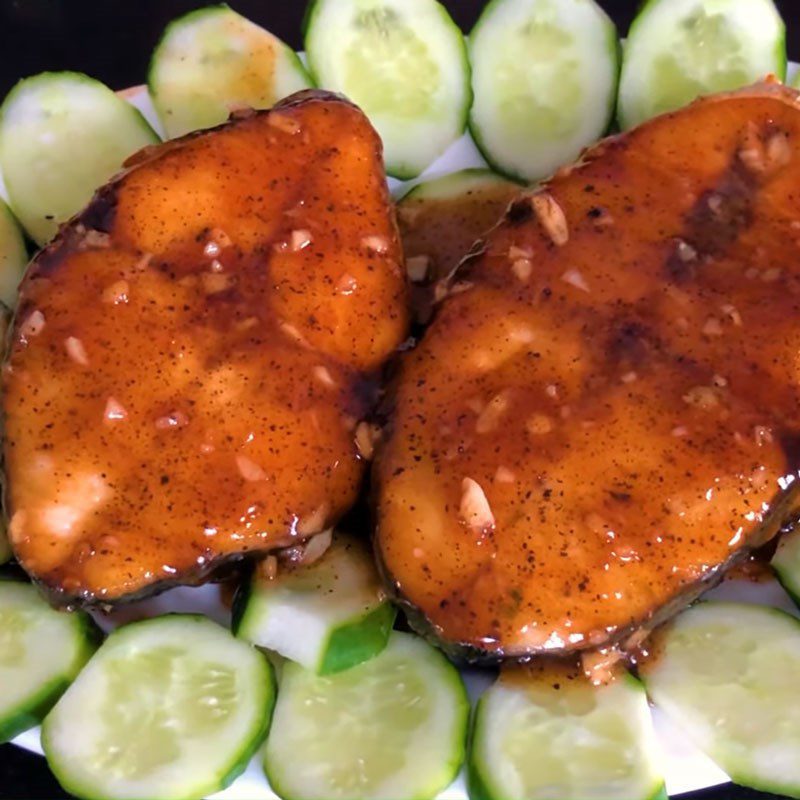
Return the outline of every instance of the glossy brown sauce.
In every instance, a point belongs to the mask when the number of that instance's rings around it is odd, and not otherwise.
[[[384,178],[378,137],[358,109],[328,95],[309,93],[270,112],[251,115],[219,129],[172,142],[139,158],[136,166],[99,195],[80,221],[73,222],[30,268],[23,284],[3,381],[11,543],[22,565],[60,600],[111,602],[175,583],[195,582],[224,560],[289,545],[331,526],[352,504],[360,488],[364,462],[356,444],[357,425],[375,400],[377,368],[407,334],[406,290],[399,241]]]
[[[428,281],[434,282],[448,276],[478,239],[495,225],[511,201],[520,191],[519,185],[496,176],[492,178],[464,179],[463,189],[454,194],[442,193],[413,192],[398,205],[398,222],[406,258],[425,257],[429,259]]]
[[[487,240],[485,250],[463,264],[421,345],[405,357],[393,396],[388,438],[377,463],[380,557],[398,596],[417,611],[417,625],[449,645],[502,656],[562,652],[637,643],[630,638],[676,613],[750,550],[772,537],[795,506],[800,405],[798,354],[800,345],[800,116],[796,92],[764,85],[742,93],[709,99],[602,144],[537,194],[521,196]]]
[[[520,191],[519,185],[498,176],[469,178],[469,173],[462,173],[461,188],[443,192],[415,190],[400,202],[397,214],[403,248],[413,282],[413,303],[415,318],[421,322],[427,322],[430,318],[437,282],[448,276],[483,234],[496,224],[510,202]],[[457,176],[449,176],[439,182],[458,180]]]

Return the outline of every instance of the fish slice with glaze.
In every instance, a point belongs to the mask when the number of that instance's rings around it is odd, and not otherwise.
[[[800,108],[797,92],[768,82],[736,93],[710,97],[596,146],[538,190],[521,195],[476,253],[461,265],[423,341],[404,358],[392,391],[385,440],[376,463],[377,549],[388,582],[418,628],[455,655],[479,660],[565,653],[612,646],[632,648],[656,625],[684,607],[796,514],[800,419]]]
[[[378,369],[406,334],[407,292],[400,248],[376,133],[358,108],[332,95],[311,92],[297,95],[268,112],[246,114],[228,124],[143,152],[33,261],[24,280],[4,373],[5,457],[11,544],[20,563],[58,602],[111,603],[202,579],[223,562],[299,542],[331,526],[356,500],[365,463],[355,442],[359,423],[374,402]]]

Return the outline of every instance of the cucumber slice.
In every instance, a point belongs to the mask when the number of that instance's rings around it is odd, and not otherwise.
[[[400,208],[412,200],[453,200],[461,198],[467,195],[474,195],[495,190],[506,190],[518,193],[525,184],[514,181],[489,169],[476,167],[465,169],[436,178],[416,184],[398,200]]]
[[[7,306],[13,308],[16,303],[18,286],[28,262],[28,254],[23,235],[16,220],[10,210],[4,202],[0,199],[0,301]],[[5,342],[5,324],[2,333],[2,342]]]
[[[86,614],[79,612],[59,612],[51,609],[32,585],[11,581],[0,581],[0,706],[0,743],[8,741],[20,733],[38,724],[74,679],[97,647],[99,632]]]
[[[640,669],[648,692],[656,705],[662,709],[738,784],[800,799],[800,707],[796,701],[800,662],[800,621],[777,609],[737,603],[703,602],[676,618],[655,643],[655,657]]]
[[[485,9],[469,38],[474,100],[469,124],[476,143],[488,162],[500,172],[529,182],[549,176],[556,168],[575,159],[584,147],[597,140],[607,129],[613,116],[619,66],[619,50],[615,25],[593,0],[494,0]]]
[[[107,181],[121,166],[126,158],[139,149],[159,140],[140,112],[101,83],[78,72],[43,73],[20,81],[9,93],[0,109],[0,164],[13,211],[31,237],[41,246],[50,240],[60,224],[82,209],[89,201],[95,189]]]
[[[397,799],[432,798],[453,780],[463,760],[469,704],[460,675],[442,654],[411,634],[393,632],[386,648],[378,656],[347,671],[328,676],[317,676],[290,661],[284,664],[273,724],[265,752],[265,769],[273,790],[285,800]]]
[[[168,137],[176,137],[197,129],[210,127],[225,122],[231,111],[245,107],[267,109],[286,96],[311,86],[311,81],[296,53],[278,38],[234,11],[225,4],[207,7],[188,13],[168,25],[151,58],[148,82],[153,103]]]
[[[796,530],[781,537],[772,560],[772,565],[780,582],[799,607],[800,605],[800,530]]]
[[[200,798],[225,787],[242,772],[267,731],[275,692],[272,669],[265,657],[251,646],[233,638],[227,630],[203,617],[192,615],[172,615],[125,625],[113,632],[44,721],[42,729],[42,745],[52,770],[66,791],[84,798],[124,798],[170,800],[174,798]]]
[[[633,22],[625,46],[618,102],[619,122],[622,129],[634,126],[655,115],[675,109],[702,95],[741,87],[773,73],[781,80],[785,79],[787,65],[784,24],[772,0],[648,0]]]
[[[306,17],[305,46],[311,72],[319,85],[345,94],[365,111],[383,139],[387,173],[397,178],[408,179],[418,175],[464,132],[471,99],[468,58],[463,36],[442,5],[434,0],[313,0]]]
[[[273,578],[266,576],[262,570],[256,570],[238,602],[242,614],[233,622],[236,635],[288,658],[319,674],[328,674],[347,669],[374,656],[386,646],[396,613],[383,593],[369,548],[364,542],[346,534],[337,533],[328,549],[320,559],[309,565],[282,565]]]
[[[476,711],[469,760],[469,793],[472,800],[592,800],[644,800],[663,796],[664,782],[657,766],[655,735],[644,687],[628,673],[621,673],[610,685],[595,687],[579,672],[564,665],[554,663],[536,668],[510,669],[480,698]]]

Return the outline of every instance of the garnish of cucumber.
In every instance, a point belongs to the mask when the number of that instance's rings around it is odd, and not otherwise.
[[[618,101],[618,120],[623,129],[632,127],[655,115],[675,109],[702,95],[738,88],[758,80],[771,73],[784,80],[787,66],[784,24],[772,0],[647,0],[632,25],[625,46]]]
[[[272,669],[266,658],[252,646],[233,637],[227,630],[202,616],[170,615],[122,626],[113,632],[46,718],[42,730],[42,745],[52,770],[65,790],[82,798],[157,800],[200,798],[224,788],[240,774],[263,739],[269,724],[275,693]]]
[[[780,582],[796,603],[800,607],[800,530],[796,530],[782,536],[779,542],[771,563]]]
[[[12,309],[16,303],[18,286],[28,262],[28,256],[24,238],[19,226],[8,206],[0,199],[0,302]],[[1,341],[5,341],[5,324],[3,324]]]
[[[559,663],[543,664],[525,668],[512,668],[503,672],[499,680],[480,698],[475,716],[469,760],[470,799],[477,800],[585,800],[592,797],[607,800],[649,800],[664,797],[664,782],[658,768],[655,735],[644,687],[628,673],[622,672],[606,686],[593,686],[580,671]]]
[[[491,0],[469,37],[474,101],[470,116],[470,128],[476,143],[489,163],[498,171],[522,181],[536,181],[553,173],[558,167],[574,160],[582,149],[605,133],[613,116],[619,67],[619,48],[615,26],[594,0]]]
[[[225,4],[203,7],[191,12],[170,23],[153,53],[148,78],[150,95],[168,137],[176,137],[197,129],[206,128],[224,122],[232,111],[243,108],[267,109],[284,97],[311,86],[311,81],[296,53],[278,38],[234,11]]]
[[[654,657],[639,668],[651,699],[737,784],[800,799],[800,708],[796,702],[800,660],[800,621],[782,611],[769,607],[727,602],[702,602],[679,616],[660,633],[653,645]]]
[[[336,533],[330,546],[319,559],[310,564],[280,564],[273,560],[274,574],[268,574],[263,561],[238,597],[234,628],[237,636],[292,660],[319,674],[328,674],[345,670],[374,656],[386,646],[396,613],[383,592],[368,545],[360,539],[343,533]]]
[[[433,798],[453,781],[463,761],[469,705],[460,674],[439,652],[411,634],[393,632],[386,648],[377,656],[346,671],[321,677],[291,662],[286,662],[281,673],[279,697],[265,752],[265,769],[273,790],[284,800],[360,800]]]
[[[307,12],[305,26],[305,48],[312,75],[321,87],[341,92],[362,108],[382,137],[387,172],[394,177],[408,179],[417,176],[455,141],[465,129],[471,98],[469,79],[470,69],[463,36],[443,6],[434,0],[313,0]]]
[[[139,111],[101,83],[83,74],[71,72],[41,73],[20,81],[6,97],[0,109],[0,166],[13,211],[31,237],[40,245],[47,243],[55,233],[59,225],[83,208],[91,198],[94,191],[120,169],[126,158],[141,148],[157,142],[158,138]]]
[[[59,612],[52,609],[31,584],[0,580],[0,705],[0,742],[8,741],[20,733],[38,724],[71,683],[97,647],[99,632],[87,615],[81,612]]]

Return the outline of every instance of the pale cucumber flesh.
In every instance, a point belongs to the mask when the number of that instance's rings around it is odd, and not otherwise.
[[[22,232],[16,220],[8,207],[0,199],[0,302],[12,309],[16,303],[18,286],[28,262],[27,250]]]
[[[120,627],[108,639],[45,720],[41,740],[51,768],[63,786],[74,795],[91,798],[157,798],[163,800],[200,797],[223,788],[242,771],[267,729],[274,697],[272,670],[263,655],[208,619],[190,615],[171,615]]]
[[[0,715],[0,742],[8,741],[19,733],[38,724],[81,669],[96,647],[97,634],[90,620],[82,613],[57,612],[50,608],[34,587],[28,584],[0,580]]]
[[[746,86],[772,73],[782,80],[786,71],[785,33],[783,23],[771,0],[649,0],[634,22],[625,46],[619,98],[619,117],[622,128],[631,127],[655,115],[679,108],[699,96]]]
[[[412,178],[421,172],[463,133],[470,103],[469,66],[463,37],[443,7],[433,0],[316,0],[308,12],[305,45],[311,71],[321,87],[343,93],[363,109],[382,137],[387,170],[394,177]]]
[[[0,164],[13,211],[32,238],[41,245],[49,241],[57,231],[58,226],[82,209],[90,200],[95,190],[118,171],[127,157],[143,147],[157,142],[158,138],[138,110],[97,81],[77,73],[43,73],[19,82],[6,98],[0,111]]]
[[[594,687],[580,673],[562,665],[555,665],[540,668],[509,670],[481,697],[475,719],[470,758],[470,796],[476,800],[648,800],[659,795],[663,789],[663,779],[657,767],[655,735],[643,686],[625,672],[607,686]]]
[[[522,180],[533,181],[549,176],[558,167],[575,159],[581,150],[601,136],[607,128],[613,113],[619,64],[616,31],[610,20],[596,4],[582,0],[495,0],[488,5],[470,36],[470,51],[473,71],[472,80],[475,97],[470,118],[470,126],[476,142],[491,165],[502,172]]]
[[[236,635],[299,663],[306,668],[321,674],[336,672],[353,666],[379,653],[386,645],[396,612],[385,596],[367,542],[337,531],[328,550],[314,563],[307,565],[280,564],[275,575],[266,575],[262,569],[256,570],[240,601],[242,612],[234,619]]]
[[[232,111],[247,107],[267,109],[284,97],[311,86],[310,79],[294,51],[275,36],[224,5],[192,11],[169,25],[152,57],[149,76],[149,85],[154,104],[168,136],[173,137],[224,122]]]
[[[738,784],[800,798],[800,705],[796,702],[798,677],[800,673],[800,621],[784,612],[766,607],[734,603],[709,602],[699,604],[681,615],[662,632],[654,645],[655,658],[645,664],[641,671],[649,694],[657,705]]]
[[[440,653],[410,634],[394,632],[386,648],[377,656],[346,671],[328,676],[317,676],[290,662],[284,665],[274,719],[265,752],[265,769],[274,792],[289,800],[344,799],[403,798],[407,800],[433,797],[453,780],[462,762],[469,704],[458,672]]]

